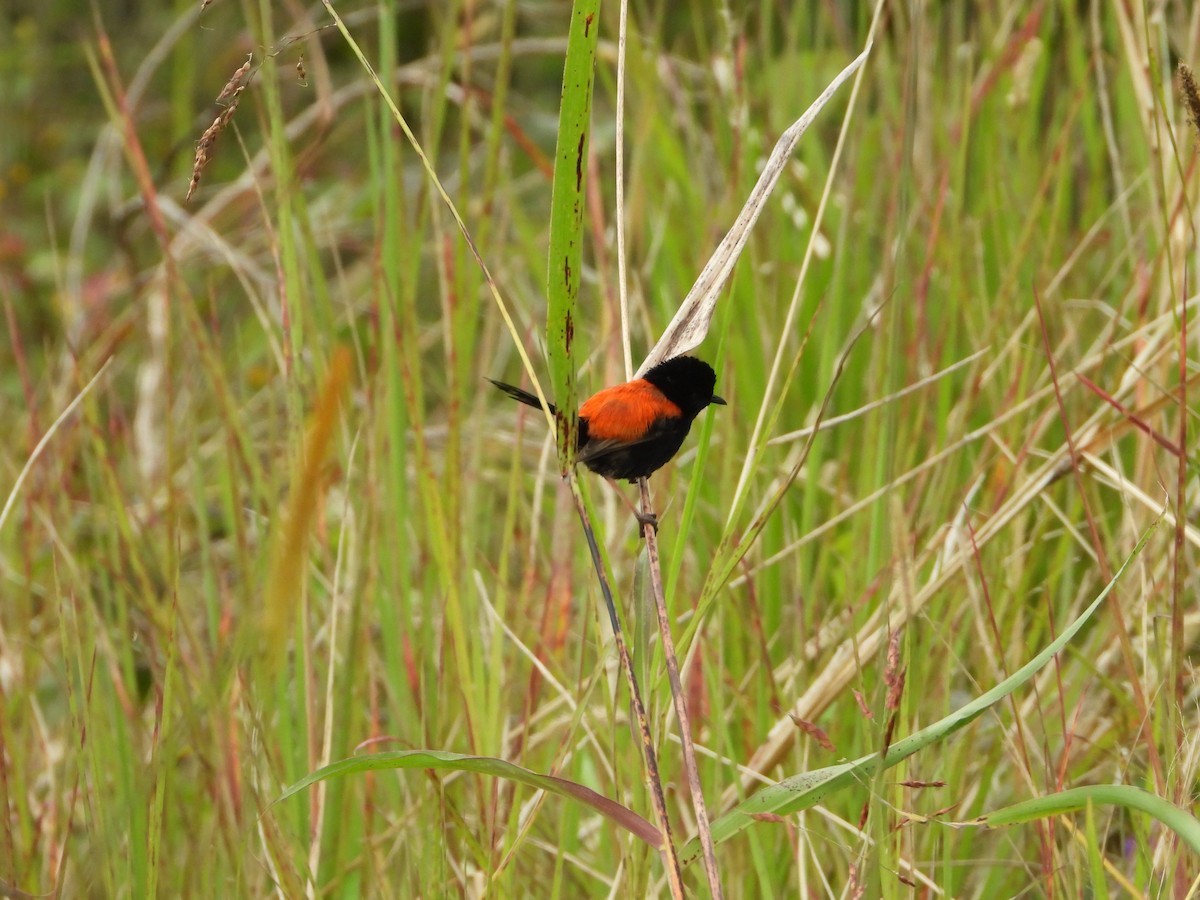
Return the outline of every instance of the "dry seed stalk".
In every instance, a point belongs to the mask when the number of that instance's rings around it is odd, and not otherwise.
[[[197,145],[190,182],[185,198],[185,202],[189,201],[197,188],[204,168],[208,163],[211,151],[219,134],[229,123],[240,101],[240,97],[249,79],[252,57],[252,53],[243,64],[234,72],[217,97],[216,103],[226,105],[202,135]]]
[[[1195,76],[1190,67],[1180,62],[1178,69],[1180,84],[1181,94],[1189,114],[1189,119],[1200,139],[1200,93]]]

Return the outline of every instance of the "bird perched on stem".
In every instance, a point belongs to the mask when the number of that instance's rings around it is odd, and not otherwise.
[[[716,381],[715,372],[705,361],[681,355],[665,361],[648,370],[641,378],[603,389],[586,400],[579,410],[578,459],[594,472],[611,479],[623,479],[633,482],[654,472],[676,455],[688,433],[694,419],[710,404],[726,405],[726,401],[713,393]],[[538,410],[543,406],[534,394],[512,385],[487,379],[509,396]],[[548,408],[552,416],[558,411],[552,403]]]

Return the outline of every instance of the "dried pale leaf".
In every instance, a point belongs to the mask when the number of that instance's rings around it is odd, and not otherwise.
[[[833,95],[865,61],[872,48],[869,43],[862,53],[839,74],[801,117],[783,133],[774,148],[757,182],[733,225],[702,270],[668,327],[637,372],[639,376],[661,361],[687,352],[700,344],[707,334],[719,295],[729,278],[767,199],[773,190],[787,161],[801,138]]]

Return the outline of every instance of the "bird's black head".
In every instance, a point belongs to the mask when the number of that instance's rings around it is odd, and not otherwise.
[[[713,394],[716,378],[714,370],[705,362],[697,358],[682,356],[664,361],[646,372],[642,377],[659,389],[665,396],[679,407],[687,419],[693,419],[710,404],[725,405],[725,400]]]

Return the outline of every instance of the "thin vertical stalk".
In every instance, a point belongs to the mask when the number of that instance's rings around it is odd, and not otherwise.
[[[689,718],[670,626],[670,620],[666,607],[657,542],[656,525],[650,516],[652,509],[647,477],[638,480],[640,486],[643,517],[642,529],[647,549],[649,574],[671,692],[679,728],[685,767],[696,819],[698,836],[702,847],[705,871],[712,897],[717,900],[723,897],[706,806],[700,781]]]
[[[626,60],[628,0],[621,0],[618,41],[616,109],[615,124],[616,129],[615,146],[616,233],[621,336],[626,379],[632,378],[633,374],[628,297],[625,242],[624,155],[625,65]]]
[[[684,898],[681,863],[673,841],[654,744],[644,703],[624,637],[607,573],[574,471],[568,473],[567,479],[588,544],[594,567],[609,617],[622,669],[630,689],[632,706],[639,731],[652,803],[663,841],[662,851],[673,898]]]

